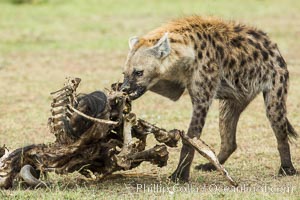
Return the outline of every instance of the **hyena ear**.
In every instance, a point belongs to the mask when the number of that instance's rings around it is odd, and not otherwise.
[[[129,38],[128,44],[129,42],[129,47],[131,50],[134,46],[139,40],[140,39],[136,36],[132,36],[134,37]]]
[[[168,32],[166,32],[157,43],[153,48],[152,46],[152,50],[153,50],[156,57],[162,59],[169,55],[171,52],[171,48],[168,36]]]

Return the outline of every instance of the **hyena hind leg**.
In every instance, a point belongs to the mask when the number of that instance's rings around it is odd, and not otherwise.
[[[236,149],[237,148],[236,139],[236,131],[239,118],[241,114],[247,106],[251,100],[238,101],[233,99],[227,99],[225,100],[220,100],[219,105],[219,128],[221,139],[221,147],[218,155],[218,159],[221,164],[225,163],[225,162]],[[209,163],[204,163],[206,164],[199,164],[194,168],[200,170],[205,171],[211,171],[216,170],[216,169],[213,164]]]
[[[263,92],[264,99],[266,107],[266,113],[276,137],[277,141],[277,145],[281,161],[281,165],[279,171],[279,175],[293,175],[297,173],[292,163],[291,158],[289,142],[289,137],[297,138],[297,134],[287,118],[286,113],[287,113],[286,108],[287,84],[288,80],[286,80],[289,76],[280,75],[278,72],[274,79],[276,81],[272,82],[275,83],[273,87]],[[279,81],[283,79],[285,81]]]

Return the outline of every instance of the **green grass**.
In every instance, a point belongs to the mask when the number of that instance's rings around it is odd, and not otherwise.
[[[129,0],[113,1],[91,0],[86,1],[80,0],[70,0],[64,1],[54,0],[50,0],[46,3],[36,4],[13,4],[6,0],[2,0],[0,16],[0,27],[1,31],[0,36],[0,53],[6,53],[20,51],[33,51],[64,50],[68,51],[89,50],[118,50],[127,48],[127,38],[132,34],[141,34],[150,29],[171,18],[183,16],[190,14],[215,15],[228,19],[234,19],[252,24],[268,30],[272,34],[273,29],[278,29],[275,34],[280,34],[279,37],[284,37],[288,34],[294,34],[293,30],[297,29],[296,22],[300,6],[298,2],[294,0],[288,0],[283,2],[278,0],[272,1],[259,0],[246,2],[235,0],[230,3],[223,1],[163,1],[157,0],[149,1]],[[294,25],[287,29],[282,25],[282,21],[286,23],[282,18],[283,12],[288,21],[288,25]]]
[[[34,143],[51,142],[55,139],[49,132],[46,125],[49,113],[50,97],[49,93],[60,87],[66,76],[80,76],[83,80],[78,91],[87,92],[108,88],[112,82],[122,80],[121,67],[125,61],[128,49],[127,41],[130,36],[143,34],[164,22],[177,17],[193,14],[218,16],[225,19],[240,21],[260,28],[268,32],[272,39],[277,42],[280,49],[288,64],[291,79],[287,106],[289,119],[299,133],[300,131],[300,55],[300,2],[296,0],[278,0],[228,1],[222,0],[206,1],[192,0],[188,1],[176,0],[161,1],[119,0],[104,1],[100,0],[49,0],[44,3],[34,4],[14,4],[9,0],[0,0],[0,145],[5,144],[11,149]],[[238,148],[225,165],[231,174],[242,185],[252,188],[262,187],[277,188],[284,186],[294,187],[292,193],[215,191],[188,192],[160,193],[136,192],[136,184],[146,183],[147,185],[160,183],[169,187],[175,186],[166,179],[176,167],[179,157],[180,148],[170,149],[169,167],[159,168],[145,164],[136,169],[105,180],[95,181],[86,180],[78,174],[63,176],[50,174],[51,187],[47,189],[27,190],[17,186],[12,190],[0,190],[0,198],[4,197],[14,199],[57,199],[134,198],[148,199],[153,197],[171,199],[186,199],[191,198],[218,199],[300,199],[300,176],[280,178],[276,176],[279,165],[279,160],[275,137],[265,116],[262,98],[260,95],[243,114],[240,120],[237,134]],[[167,129],[177,128],[187,130],[191,113],[190,98],[186,95],[175,103],[149,92],[134,103],[134,111],[138,116]],[[218,129],[218,104],[214,102],[207,118],[202,138],[217,151],[220,145]],[[199,188],[215,184],[220,188],[228,185],[218,173],[191,171],[191,183]],[[300,159],[299,140],[290,146],[295,167],[300,170]],[[201,162],[207,162],[197,154],[193,166]],[[150,140],[149,147],[155,144],[154,140]]]

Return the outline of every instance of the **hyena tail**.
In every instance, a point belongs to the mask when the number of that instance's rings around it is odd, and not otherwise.
[[[289,121],[287,117],[287,113],[285,103],[286,98],[278,98],[279,94],[281,94],[286,96],[286,93],[284,95],[284,90],[280,87],[279,89],[274,89],[274,86],[271,91],[265,91],[264,94],[264,98],[266,106],[266,110],[267,116],[271,124],[273,130],[278,140],[286,140],[284,139],[288,137],[288,139],[291,143],[292,139],[298,139],[298,135],[297,133]]]
[[[286,64],[280,53],[278,49],[279,56],[277,58],[276,63],[278,67],[274,68],[274,74],[271,79],[272,83],[272,87],[267,88],[263,92],[265,104],[266,106],[267,116],[270,122],[276,136],[277,140],[283,141],[288,138],[289,141],[298,137],[298,134],[290,123],[287,117],[287,110],[286,104],[288,87],[289,83],[289,73]]]

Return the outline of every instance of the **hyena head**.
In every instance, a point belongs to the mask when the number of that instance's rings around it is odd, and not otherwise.
[[[149,89],[158,82],[163,73],[162,70],[163,66],[170,65],[170,64],[167,58],[171,52],[170,43],[168,37],[168,33],[165,33],[160,39],[157,43],[151,46],[147,45],[139,45],[142,39],[140,39],[137,37],[133,37],[129,39],[129,43],[130,51],[128,55],[127,60],[124,67],[124,81],[120,89],[130,94],[132,100],[136,99],[145,93]]]

